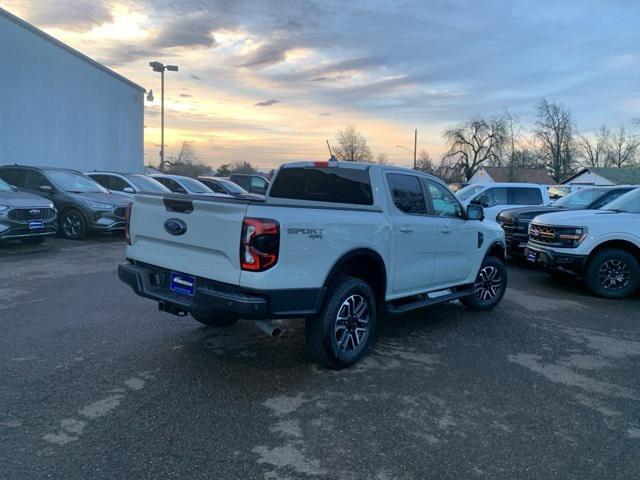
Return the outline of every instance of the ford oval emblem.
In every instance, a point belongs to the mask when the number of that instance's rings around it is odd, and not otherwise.
[[[179,219],[172,218],[164,221],[164,228],[169,234],[177,236],[184,234],[187,230],[187,226],[185,222]]]

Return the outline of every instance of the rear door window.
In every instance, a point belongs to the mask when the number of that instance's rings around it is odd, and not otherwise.
[[[50,182],[46,178],[43,174],[37,171],[33,170],[26,171],[26,176],[24,184],[24,188],[32,190],[38,190],[42,186],[51,186]]]
[[[111,175],[109,181],[109,189],[122,192],[126,187],[130,187],[130,185],[119,177]]]
[[[275,178],[270,193],[270,197],[324,202],[369,205],[373,205],[373,197],[369,174],[368,170],[360,169],[332,167],[325,168],[311,167],[292,167],[281,169]]]
[[[401,211],[408,214],[427,214],[425,198],[423,190],[418,177],[412,175],[400,174],[387,174],[387,180],[392,198],[395,206]]]
[[[109,183],[109,176],[105,175],[87,175],[92,179],[97,182],[105,188],[109,189],[110,188]]]
[[[540,189],[534,188],[520,187],[518,188],[514,187],[509,188],[510,200],[510,204],[515,205],[541,205],[543,202],[541,193]]]

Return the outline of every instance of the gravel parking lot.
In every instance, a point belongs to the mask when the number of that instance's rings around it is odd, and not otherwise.
[[[510,266],[510,287],[500,307],[488,314],[473,313],[454,303],[382,322],[373,352],[355,368],[338,372],[317,369],[306,355],[301,321],[282,321],[287,330],[281,339],[268,338],[247,321],[223,330],[208,329],[193,321],[158,312],[154,303],[138,297],[116,278],[116,267],[124,255],[121,238],[103,237],[80,243],[51,239],[38,247],[1,245],[0,335],[0,479],[178,478],[263,479],[323,478],[344,479],[505,478],[636,479],[640,470],[640,299],[609,301],[591,297],[574,282],[551,277],[522,265]]]

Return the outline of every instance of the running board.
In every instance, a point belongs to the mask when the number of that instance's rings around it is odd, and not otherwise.
[[[391,314],[403,314],[414,310],[419,309],[433,305],[450,301],[465,297],[474,294],[475,290],[473,285],[462,287],[457,290],[446,289],[416,296],[416,300],[397,305],[398,300],[392,301],[387,304],[387,312]]]

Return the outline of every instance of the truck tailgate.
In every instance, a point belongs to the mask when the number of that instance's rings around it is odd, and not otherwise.
[[[240,278],[240,261],[239,256],[241,229],[247,206],[247,202],[228,200],[204,199],[182,196],[135,195],[130,222],[130,231],[131,245],[127,247],[126,256],[131,259],[162,267],[179,272],[237,285]],[[168,220],[178,220],[179,230],[186,229],[183,233],[170,232],[176,225]]]

